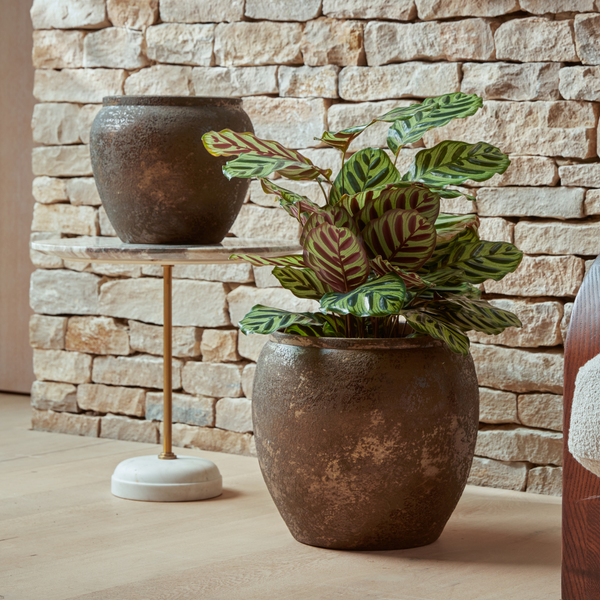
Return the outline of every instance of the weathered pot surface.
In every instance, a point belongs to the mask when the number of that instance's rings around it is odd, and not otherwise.
[[[444,344],[430,338],[365,340],[318,338],[274,334],[260,355],[253,387],[253,414],[256,444],[261,469],[271,496],[293,536],[302,543],[327,548],[363,550],[387,550],[423,546],[437,540],[460,498],[469,475],[478,427],[478,384],[472,358],[453,354]]]
[[[120,239],[128,243],[206,245],[220,243],[237,217],[249,185],[249,180],[236,178],[230,181],[222,174],[222,167],[229,158],[211,156],[203,146],[202,136],[209,131],[228,128],[240,132],[253,132],[251,121],[243,110],[239,99],[162,96],[117,96],[104,98],[103,106],[92,124],[90,143],[93,172],[100,196],[108,217]]]

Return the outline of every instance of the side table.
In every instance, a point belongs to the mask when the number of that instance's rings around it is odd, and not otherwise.
[[[116,496],[127,499],[149,501],[187,501],[211,498],[222,494],[222,478],[216,465],[211,461],[197,457],[175,455],[172,450],[172,266],[179,264],[227,264],[231,254],[258,254],[264,257],[275,257],[298,253],[302,248],[287,241],[267,240],[244,240],[236,238],[225,238],[221,244],[206,246],[193,246],[126,244],[116,238],[98,237],[52,239],[31,242],[32,250],[72,261],[126,264],[157,264],[163,266],[163,309],[164,313],[163,338],[164,349],[163,370],[164,375],[163,392],[164,405],[163,420],[163,451],[158,455],[142,456],[125,460],[117,466],[111,480],[111,492]]]

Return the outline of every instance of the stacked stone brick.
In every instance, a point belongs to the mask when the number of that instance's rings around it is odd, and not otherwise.
[[[445,212],[478,212],[484,239],[513,242],[526,253],[520,269],[500,282],[485,283],[485,294],[495,304],[518,313],[525,327],[496,336],[472,335],[472,348],[481,386],[481,425],[471,483],[553,494],[561,493],[563,348],[573,299],[593,258],[600,253],[600,166],[596,143],[600,86],[600,2],[594,0],[164,0],[35,0],[33,4],[35,89],[33,172],[33,239],[113,234],[93,182],[89,154],[89,128],[104,96],[119,94],[240,96],[259,136],[278,140],[337,173],[340,161],[337,151],[320,146],[314,136],[365,122],[390,109],[429,96],[459,91],[480,94],[486,102],[478,115],[429,132],[419,145],[402,150],[398,167],[405,170],[418,150],[448,139],[491,142],[512,156],[512,164],[504,175],[470,186],[478,204],[463,200],[445,201]],[[35,349],[34,428],[153,443],[160,440],[162,350],[160,269],[149,267],[73,263],[33,253],[31,342]],[[251,403],[255,362],[265,339],[238,334],[236,323],[254,303],[308,311],[313,305],[282,290],[267,269],[233,264],[224,266],[178,266],[174,268],[174,440],[176,445],[253,454]],[[254,183],[231,233],[239,237],[298,238],[298,226]],[[377,125],[353,143],[351,152],[368,146],[385,147],[385,127]],[[314,182],[290,182],[288,187],[322,203],[321,191]]]

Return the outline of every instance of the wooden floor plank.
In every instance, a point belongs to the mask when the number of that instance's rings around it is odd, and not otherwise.
[[[359,600],[560,600],[560,499],[485,488],[469,487],[439,541],[428,547],[392,552],[341,552],[308,547],[293,541],[270,499],[255,459],[222,454],[186,451],[216,461],[223,475],[226,491],[220,499],[187,503],[144,503],[117,499],[110,494],[110,476],[117,463],[125,458],[153,452],[155,446],[28,431],[29,409],[18,402],[0,401],[0,593],[7,600]]]

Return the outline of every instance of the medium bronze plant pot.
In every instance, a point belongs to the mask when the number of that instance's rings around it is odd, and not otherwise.
[[[122,241],[129,243],[201,245],[220,243],[237,217],[249,185],[249,180],[237,178],[230,181],[222,174],[222,167],[229,158],[211,156],[203,146],[202,136],[209,131],[228,128],[238,132],[253,132],[251,121],[243,110],[239,99],[154,96],[118,96],[104,98],[103,106],[92,124],[90,141],[93,172],[98,190],[109,220]]]
[[[429,338],[372,340],[312,338],[275,334],[260,353],[253,390],[253,422],[259,463],[270,494],[295,539],[308,545],[336,549],[361,550],[391,550],[427,545],[437,540],[461,497],[469,474],[477,435],[479,399],[477,379],[472,358],[454,354],[440,342]]]

